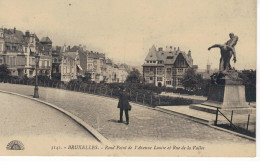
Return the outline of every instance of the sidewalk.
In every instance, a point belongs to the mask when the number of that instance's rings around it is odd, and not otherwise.
[[[162,92],[160,95],[164,96],[177,97],[191,99],[203,101],[206,101],[207,99],[207,97],[203,96],[189,95],[185,94],[175,93]]]
[[[221,131],[217,130],[205,125],[173,115],[171,115],[135,104],[132,105],[132,111],[130,111],[130,124],[128,125],[116,123],[119,118],[119,110],[117,107],[118,100],[84,93],[68,91],[64,90],[40,87],[39,90],[40,99],[58,106],[74,114],[86,122],[93,127],[112,142],[135,142],[139,141],[144,142],[160,142],[175,143],[176,141],[181,142],[192,142],[215,143],[225,142],[236,143],[253,143],[255,142]],[[0,89],[3,90],[23,94],[28,96],[32,96],[34,87],[32,86],[9,84],[0,83]]]

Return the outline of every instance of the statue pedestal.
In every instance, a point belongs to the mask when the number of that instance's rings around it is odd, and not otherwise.
[[[249,107],[248,103],[246,102],[245,93],[245,87],[242,83],[242,80],[238,79],[233,79],[227,76],[224,76],[226,77],[220,79],[218,84],[211,84],[209,91],[208,97],[207,101],[202,104],[215,107],[218,107],[222,109],[235,108],[242,108]]]
[[[216,113],[217,108],[221,109],[222,110],[228,110],[226,111],[232,110],[242,114],[249,113],[253,110],[248,104],[246,101],[245,92],[245,87],[243,84],[242,79],[239,78],[237,72],[233,70],[231,70],[224,73],[217,73],[213,75],[212,76],[212,82],[210,86],[208,97],[207,101],[201,104],[196,104],[190,105],[190,108],[193,109],[206,112],[209,113]]]

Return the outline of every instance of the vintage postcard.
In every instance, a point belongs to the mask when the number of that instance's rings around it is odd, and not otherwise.
[[[257,0],[106,0],[22,0],[0,0],[0,156],[135,156],[158,157],[256,157],[256,152],[256,40]]]

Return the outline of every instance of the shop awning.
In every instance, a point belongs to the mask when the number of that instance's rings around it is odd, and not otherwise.
[[[81,70],[83,70],[81,66],[79,65],[76,66]]]

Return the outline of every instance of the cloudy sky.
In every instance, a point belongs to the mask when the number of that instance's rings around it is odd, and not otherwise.
[[[239,69],[256,69],[256,0],[43,0],[0,0],[0,27],[12,28],[15,26],[18,30],[35,32],[40,37],[45,36],[49,36],[55,45],[63,45],[64,43],[72,45],[77,44],[85,44],[89,50],[105,52],[107,56],[118,62],[123,62],[134,65],[142,65],[149,49],[153,44],[157,47],[174,46],[186,51],[191,50],[194,63],[199,65],[199,68],[205,68],[208,61],[214,68],[218,68],[219,58],[220,58],[219,49],[213,49],[209,52],[206,48],[216,43],[225,43],[229,38],[228,33],[233,32],[240,37],[236,47],[237,55],[237,62],[234,66]]]

